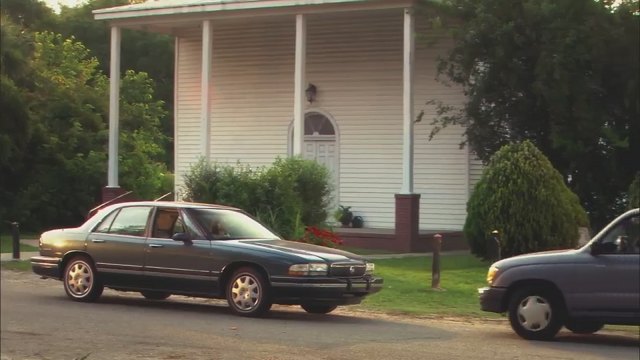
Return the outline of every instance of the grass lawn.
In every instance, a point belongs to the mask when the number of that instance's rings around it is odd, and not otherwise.
[[[29,260],[19,260],[17,261],[2,261],[1,266],[2,270],[6,270],[27,271],[31,271],[31,265]]]
[[[12,244],[12,238],[10,235],[2,234],[0,237],[0,253],[12,253],[13,249]],[[20,243],[20,251],[25,252],[38,251],[38,248],[36,247]],[[27,238],[22,236],[21,236],[21,238]],[[33,238],[32,236],[28,238]]]
[[[345,246],[338,246],[337,249],[346,251],[354,253],[360,255],[368,255],[385,254],[389,254],[394,252],[387,250],[373,249],[357,248]]]
[[[482,312],[479,307],[477,288],[486,286],[486,273],[491,263],[480,260],[471,255],[447,255],[441,257],[441,277],[440,284],[443,291],[431,290],[431,277],[432,257],[417,257],[393,259],[380,259],[375,261],[376,267],[376,274],[384,278],[384,289],[380,292],[367,298],[363,303],[362,308],[393,313],[399,313],[421,315],[458,316],[476,316],[485,318],[490,317],[497,318],[501,315]]]

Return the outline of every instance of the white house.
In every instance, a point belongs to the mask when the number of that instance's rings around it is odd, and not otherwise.
[[[433,45],[416,39],[416,35],[439,36],[414,11],[414,1],[397,0],[156,0],[143,3],[93,11],[96,20],[108,20],[111,27],[111,74],[119,74],[121,29],[125,28],[169,34],[175,38],[175,167],[178,191],[182,177],[201,156],[222,163],[241,163],[259,166],[271,164],[276,157],[297,153],[327,165],[334,175],[336,203],[352,207],[354,213],[364,218],[366,227],[382,234],[392,234],[397,249],[416,250],[420,230],[460,231],[464,223],[470,189],[479,177],[481,166],[466,148],[460,149],[462,128],[448,127],[429,142],[430,120],[435,114],[435,107],[424,103],[429,100],[442,100],[449,104],[460,104],[463,98],[460,89],[448,87],[436,81],[436,59],[451,44],[443,37]],[[109,176],[107,194],[119,193],[117,159],[119,76],[111,76]],[[415,114],[425,110],[424,121],[414,124]],[[315,89],[315,96],[309,101],[306,93]]]

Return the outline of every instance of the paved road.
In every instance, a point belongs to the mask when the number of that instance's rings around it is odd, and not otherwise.
[[[107,290],[99,303],[89,304],[72,302],[66,298],[60,282],[39,279],[35,275],[2,270],[1,291],[1,359],[78,359],[86,356],[86,360],[105,359],[330,359],[368,360],[405,359],[581,359],[639,359],[640,355],[640,339],[634,334],[613,331],[584,337],[562,332],[558,341],[547,343],[523,341],[514,335],[504,321],[483,322],[437,319],[418,319],[388,316],[352,310],[339,310],[334,314],[325,316],[309,315],[293,307],[276,307],[269,318],[249,319],[230,315],[225,305],[219,301],[174,297],[162,302],[148,301],[135,294],[125,294]]]

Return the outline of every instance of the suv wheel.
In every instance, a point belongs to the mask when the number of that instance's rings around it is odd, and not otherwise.
[[[563,325],[565,314],[563,306],[557,294],[553,291],[543,287],[528,287],[516,290],[510,300],[509,307],[509,318],[511,326],[516,333],[523,338],[530,340],[549,340],[553,339]]]
[[[569,319],[565,325],[566,328],[574,333],[579,334],[591,334],[596,332],[600,330],[604,327],[604,324],[599,322],[587,320]]]
[[[313,314],[327,314],[331,312],[337,308],[337,305],[317,304],[302,304],[301,307],[307,312]]]

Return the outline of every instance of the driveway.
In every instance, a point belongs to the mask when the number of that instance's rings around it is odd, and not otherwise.
[[[243,318],[231,315],[223,302],[174,296],[165,301],[149,301],[134,293],[122,293],[106,290],[99,303],[89,304],[73,302],[67,298],[60,282],[53,280],[43,280],[31,274],[3,270],[1,284],[1,359],[197,359],[345,359],[354,360],[413,359],[634,359],[640,358],[640,341],[636,334],[625,332],[605,332],[601,334],[581,336],[563,332],[555,342],[545,343],[524,341],[513,334],[505,321],[470,321],[462,319],[418,319],[406,316],[390,316],[360,311],[355,308],[344,308],[331,315],[309,315],[295,307],[276,306],[269,318],[259,319]]]

